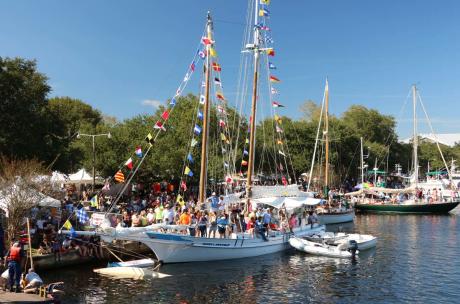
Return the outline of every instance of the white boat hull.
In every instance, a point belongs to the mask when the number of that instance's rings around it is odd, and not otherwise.
[[[345,250],[340,250],[340,246],[331,246],[318,243],[312,242],[298,238],[291,238],[289,241],[290,245],[298,250],[311,254],[316,255],[337,258],[351,258],[352,254]]]
[[[377,246],[377,238],[371,235],[353,234],[349,234],[339,233],[336,235],[340,236],[341,234],[346,235],[347,235],[347,239],[346,237],[347,242],[350,240],[354,240],[357,242],[358,250],[362,251],[370,249]]]
[[[318,214],[318,218],[319,222],[321,225],[334,224],[350,222],[353,222],[355,215],[354,210],[352,210],[348,212],[336,213],[326,213]]]
[[[107,267],[109,268],[94,269],[94,272],[105,275],[122,279],[123,278],[139,279],[150,278],[160,278],[169,277],[170,275],[157,272],[152,270],[148,268],[130,267]]]
[[[239,235],[235,238],[208,238],[194,237],[182,234],[168,233],[150,231],[147,232],[126,236],[119,235],[114,238],[119,239],[127,239],[141,242],[148,246],[155,254],[160,262],[165,263],[175,263],[209,261],[235,259],[253,257],[269,254],[281,251],[289,248],[288,242],[293,233],[285,233],[269,237],[269,241],[265,241],[260,238],[253,238],[247,234],[243,235]],[[324,226],[315,225],[312,230],[309,226],[299,227],[294,229],[295,236],[306,236],[321,231],[326,230]]]

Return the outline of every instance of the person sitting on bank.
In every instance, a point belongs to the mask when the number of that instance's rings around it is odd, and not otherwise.
[[[28,271],[27,275],[25,277],[25,285],[24,290],[30,289],[34,289],[40,287],[42,284],[43,286],[43,281],[40,277],[34,270],[33,268],[30,268]]]
[[[16,292],[20,292],[21,269],[21,260],[24,255],[23,251],[20,246],[19,242],[15,242],[7,253],[5,257],[5,262],[8,262],[8,269],[9,283],[10,291],[13,292],[13,286],[16,285]]]

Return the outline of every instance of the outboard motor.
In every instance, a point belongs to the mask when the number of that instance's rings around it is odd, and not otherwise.
[[[349,240],[348,245],[348,250],[352,255],[352,260],[355,260],[356,256],[357,248],[358,250],[358,245],[356,241],[354,240]]]

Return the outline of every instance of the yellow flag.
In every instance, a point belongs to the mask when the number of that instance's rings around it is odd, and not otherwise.
[[[249,139],[246,139],[245,142],[247,145],[249,143]]]
[[[68,230],[70,230],[72,227],[72,225],[69,220],[66,220],[66,221],[63,226],[65,228]]]
[[[187,166],[186,165],[184,172],[185,175],[189,175],[189,174],[191,171],[191,169]]]
[[[224,133],[221,133],[221,139],[222,141],[226,141],[227,139]]]
[[[209,52],[211,57],[216,57],[217,55],[217,53],[214,48],[210,48]]]
[[[260,4],[269,5],[270,4],[270,0],[260,0]]]

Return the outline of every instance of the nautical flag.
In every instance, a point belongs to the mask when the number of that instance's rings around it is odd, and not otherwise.
[[[275,56],[275,52],[273,48],[270,48],[266,50],[267,55],[270,56]]]
[[[165,120],[167,120],[169,117],[169,112],[170,111],[166,110],[162,113],[161,117]]]
[[[151,146],[153,142],[153,137],[149,132],[145,139]]]
[[[189,74],[188,71],[184,77],[183,81],[186,82],[189,80]]]
[[[221,139],[222,141],[226,141],[227,139],[225,134],[223,133],[221,133]]]
[[[210,48],[209,51],[210,56],[212,57],[216,57],[217,55],[217,53],[214,48]]]
[[[282,182],[285,187],[287,184],[287,180],[284,175],[283,177],[282,175]]]
[[[247,138],[246,137],[245,143],[248,144],[249,143],[249,139]]]
[[[172,98],[170,102],[171,107],[172,106],[175,106],[176,104],[176,99],[174,98]]]
[[[200,95],[199,103],[201,104],[205,104],[205,96],[204,95]]]
[[[80,223],[84,224],[89,221],[89,218],[84,208],[80,208],[77,212],[77,217]]]
[[[271,94],[273,95],[278,94],[278,92],[275,88],[271,87]]]
[[[271,31],[270,27],[266,26],[262,24],[259,24],[258,28],[261,30],[267,31]]]
[[[272,106],[275,107],[284,107],[284,105],[283,105],[278,102],[274,101],[273,103],[272,101]]]
[[[124,165],[129,169],[132,170],[133,166],[133,162],[132,158],[129,158],[125,163]]]
[[[71,238],[75,238],[77,235],[75,229],[72,227],[70,228]]]
[[[194,132],[197,136],[198,135],[200,134],[202,130],[201,127],[196,124],[195,123]]]
[[[222,86],[220,85],[222,85],[220,79],[216,77],[215,77],[214,81],[216,85]]]
[[[122,171],[119,170],[119,172],[118,170],[114,177],[115,181],[119,182],[120,183],[124,183],[125,180],[124,175],[122,172]]]
[[[203,120],[203,113],[200,111],[198,111],[197,115],[198,119]]]
[[[69,220],[66,220],[64,224],[63,223],[63,227],[67,229],[68,230],[69,230],[73,227],[72,226]]]
[[[98,208],[99,203],[98,200],[98,196],[97,194],[93,196],[90,201],[91,207]]]
[[[225,98],[222,93],[216,93],[216,97],[220,100],[225,100]]]
[[[224,122],[221,118],[219,121],[219,126],[223,128],[223,126],[224,128],[226,124],[225,121]]]
[[[221,150],[223,152],[221,153],[226,153],[227,151],[223,146]]]
[[[188,153],[187,158],[187,160],[191,163],[193,163],[194,162],[192,157],[191,153]]]
[[[232,177],[231,176],[227,176],[226,178],[226,182],[228,183],[232,183],[233,181]]]
[[[180,186],[183,190],[183,191],[187,191],[187,186],[185,181],[183,180],[182,179]]]
[[[209,38],[207,37],[203,37],[201,42],[205,45],[209,45],[213,43],[215,42],[213,41]]]
[[[284,171],[284,168],[282,164],[280,162],[279,167],[279,169],[282,171]]]
[[[276,69],[276,67],[273,63],[269,62],[269,69]]]
[[[247,155],[250,153],[246,150],[243,150],[243,155]]]
[[[188,166],[186,166],[184,172],[184,174],[189,176],[191,177],[193,176],[193,172],[191,170]]]
[[[213,62],[212,65],[213,70],[219,72],[221,71],[221,67],[217,62]]]
[[[261,17],[265,16],[268,17],[270,13],[267,9],[263,8],[259,10],[259,16]]]
[[[280,82],[280,80],[274,76],[270,75],[270,82],[275,82],[276,83]]]
[[[180,204],[182,207],[185,203],[185,202],[183,198],[179,193],[177,196],[176,202]]]
[[[204,59],[206,57],[206,53],[205,52],[200,50],[198,53],[198,56],[202,59]]]
[[[248,164],[249,163],[245,160],[242,160],[241,165],[243,166],[247,166]]]
[[[271,4],[270,3],[270,0],[260,0],[260,4],[267,5]]]
[[[224,108],[223,107],[219,105],[218,107],[217,105],[217,109],[219,113],[221,113],[225,114],[226,113]]]
[[[280,116],[279,118],[279,116],[275,114],[274,117],[275,121],[280,124],[282,123],[282,120]]]
[[[176,95],[174,96],[178,96],[181,95],[181,91],[180,86],[176,91]]]
[[[281,155],[285,157],[286,156],[285,153],[284,153],[280,150],[277,152]]]
[[[268,44],[269,43],[273,44],[274,42],[273,38],[267,35],[265,38],[266,43]]]
[[[191,143],[191,147],[195,147],[197,145],[198,141],[194,138],[192,138]]]
[[[280,145],[284,144],[283,143],[282,140],[277,140],[277,144]]]
[[[195,62],[193,61],[190,65],[190,69],[191,71],[195,71]]]
[[[158,121],[157,121],[153,128],[156,129],[160,129],[164,131],[166,131],[165,127],[164,127],[162,122]]]
[[[140,158],[142,158],[143,154],[142,151],[141,146],[137,146],[135,152],[136,156]]]
[[[278,126],[276,126],[276,131],[277,133],[281,133],[284,131]]]
[[[224,162],[224,167],[228,168],[229,166],[227,162]]]

